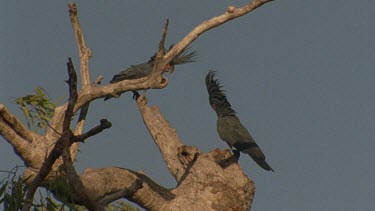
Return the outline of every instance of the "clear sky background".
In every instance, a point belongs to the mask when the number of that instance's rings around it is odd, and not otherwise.
[[[375,1],[366,0],[356,1],[276,0],[240,18],[225,24],[202,35],[192,45],[199,53],[199,62],[176,67],[175,74],[167,75],[170,84],[164,89],[148,91],[149,105],[157,104],[186,145],[194,145],[207,152],[215,148],[227,148],[226,144],[220,140],[216,130],[216,115],[209,105],[204,79],[209,69],[215,69],[227,93],[229,101],[264,152],[275,173],[265,171],[259,167],[247,156],[241,156],[240,163],[246,174],[256,183],[256,193],[252,210],[372,210],[375,197],[374,169],[375,65]],[[205,20],[223,13],[228,5],[243,6],[247,1],[164,1],[77,1],[79,16],[87,43],[93,54],[90,64],[92,80],[103,74],[105,84],[118,72],[133,64],[145,62],[157,49],[165,19],[170,17],[170,23],[167,44],[176,43],[198,24]],[[5,1],[0,8],[0,101],[14,114],[23,120],[22,112],[11,102],[12,98],[32,93],[36,86],[42,86],[53,100],[68,94],[66,66],[67,57],[72,57],[77,69],[79,63],[76,44],[68,13],[67,1]],[[143,171],[158,183],[172,189],[177,184],[170,175],[158,150],[144,125],[131,93],[125,93],[119,98],[104,102],[101,98],[91,104],[86,130],[98,124],[100,119],[107,118],[114,124],[111,128],[82,144],[76,165],[80,173],[83,169],[115,166]],[[0,170],[7,170],[22,163],[5,140],[0,137]]]

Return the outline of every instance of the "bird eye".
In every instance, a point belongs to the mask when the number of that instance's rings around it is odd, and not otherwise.
[[[168,71],[171,67],[171,65],[169,64],[168,65],[167,63],[166,68]]]

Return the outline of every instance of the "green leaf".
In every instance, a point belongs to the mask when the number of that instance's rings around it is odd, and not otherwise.
[[[49,211],[53,211],[57,209],[58,207],[52,199],[48,197],[46,197],[47,204],[46,207],[47,205],[47,210]]]
[[[50,100],[47,94],[43,88],[37,87],[35,90],[35,94],[27,95],[15,99],[14,102],[19,105],[26,119],[28,126],[36,131],[40,128],[46,130],[48,122],[50,121],[53,115],[55,109],[58,102],[54,103]]]
[[[21,107],[21,111],[22,110],[25,117],[26,117],[27,121],[30,121],[28,119],[29,115],[29,111],[27,107]]]
[[[0,198],[2,196],[6,189],[8,184],[8,181],[6,181],[4,185],[3,183],[3,185],[0,189]]]

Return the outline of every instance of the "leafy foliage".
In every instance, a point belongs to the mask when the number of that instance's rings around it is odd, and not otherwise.
[[[5,211],[9,210],[13,211],[14,210],[18,210],[22,209],[24,203],[23,202],[27,189],[26,182],[28,178],[23,178],[17,174],[18,166],[9,171],[0,171],[4,173],[8,173],[7,177],[0,181],[0,204]],[[32,205],[33,210],[45,210],[49,211],[62,210],[66,210],[65,207],[69,210],[82,211],[85,209],[80,206],[76,206],[69,203],[60,203],[59,201],[55,200],[53,195],[49,191],[45,189],[45,193],[40,192],[39,202],[34,201]]]
[[[63,205],[67,206],[70,210],[84,210],[83,207],[73,204],[74,200],[73,188],[70,186],[66,178],[61,178],[51,181],[49,181],[48,186],[48,190],[49,190],[55,195],[62,204]],[[64,206],[59,206],[62,208],[64,208]]]
[[[5,209],[3,210],[18,210],[22,208],[23,204],[23,198],[25,194],[25,187],[22,186],[22,181],[23,180],[19,179],[18,180],[14,180],[2,182],[1,192],[0,199],[0,203],[4,204],[3,208]]]
[[[23,204],[23,199],[25,195],[27,189],[26,185],[24,185],[25,180],[20,178],[21,177],[17,177],[16,173],[18,169],[18,167],[14,167],[11,171],[7,172],[8,176],[2,180],[1,179],[0,185],[1,183],[0,190],[0,204],[3,204],[3,209],[6,210],[19,210],[22,208]],[[1,172],[5,172],[7,171],[3,171]]]
[[[73,200],[73,191],[68,183],[66,179],[60,179],[48,184],[50,190],[53,190],[53,192],[46,189],[43,191],[39,190],[40,196],[38,201],[34,200],[32,207],[35,211],[39,210],[43,210],[52,211],[59,210],[63,211],[67,210],[82,211],[87,210],[82,206],[78,206],[71,203]],[[7,171],[0,170],[0,173],[6,173],[8,174],[5,178],[0,181],[0,209],[7,211],[19,210],[22,209],[24,203],[23,202],[27,189],[26,180],[27,182],[28,178],[23,178],[17,174],[18,172],[19,166],[17,166],[12,169],[13,170]],[[123,201],[118,200],[118,201],[108,205],[105,210],[114,211],[140,211],[140,208],[135,208],[131,205]]]
[[[28,126],[36,132],[40,129],[47,130],[48,123],[51,119],[54,111],[57,105],[61,101],[62,97],[54,103],[52,103],[47,94],[40,86],[35,89],[35,94],[28,95],[14,99],[14,103],[18,104],[24,115],[27,121]]]

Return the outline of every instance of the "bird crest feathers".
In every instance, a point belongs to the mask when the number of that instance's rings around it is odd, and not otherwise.
[[[178,65],[195,62],[197,58],[198,54],[197,51],[195,51],[189,52],[190,48],[191,47],[188,47],[183,50],[172,60],[170,64],[173,65]],[[148,62],[150,63],[155,62],[156,56],[156,52],[150,59]],[[165,53],[165,54],[169,52],[174,46],[174,44],[172,44]]]
[[[231,105],[227,99],[227,98],[222,87],[219,82],[215,77],[216,71],[210,70],[205,79],[205,81],[207,89],[209,96],[209,100],[210,104],[217,113],[220,116],[235,115],[236,112],[232,109]]]

